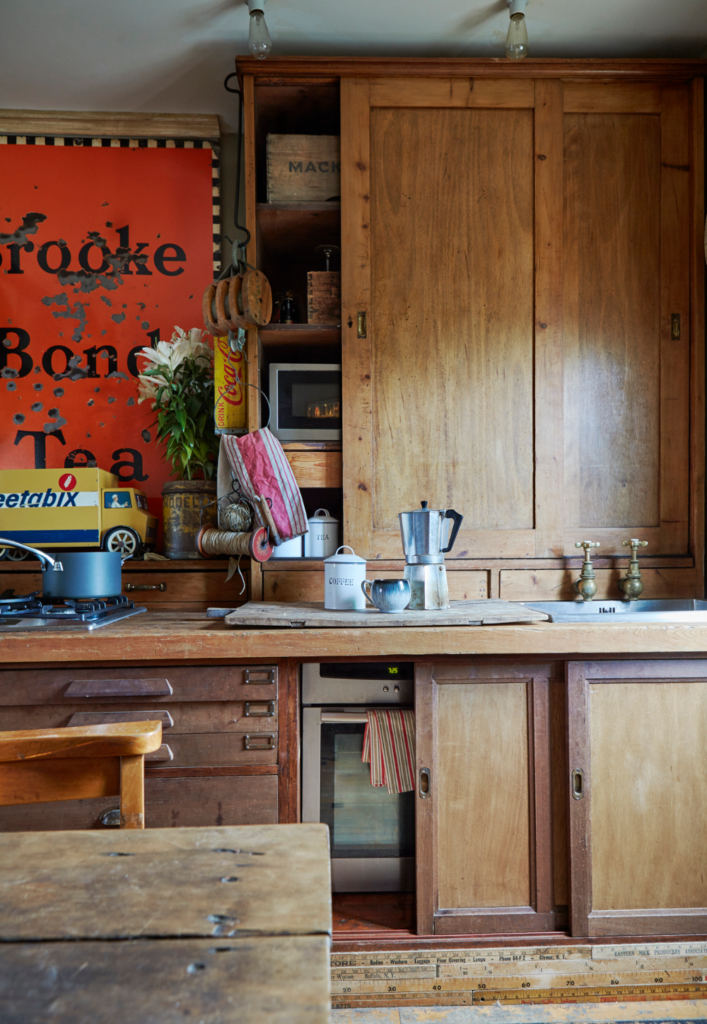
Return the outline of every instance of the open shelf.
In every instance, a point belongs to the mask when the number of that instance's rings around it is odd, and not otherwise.
[[[341,326],[325,324],[271,324],[259,329],[259,338],[264,348],[307,345],[312,346],[328,346],[340,343],[341,339]]]
[[[308,264],[308,269],[324,269],[324,261],[320,254],[314,252],[317,245],[329,243],[339,245],[341,208],[340,202],[329,202],[303,203],[257,203],[256,214],[263,246],[270,261],[284,258],[289,260],[294,257]]]

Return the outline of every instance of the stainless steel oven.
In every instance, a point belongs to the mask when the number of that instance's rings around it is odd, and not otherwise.
[[[367,708],[413,708],[413,662],[311,663],[302,666],[303,741],[302,746],[302,821],[325,823],[329,826],[332,864],[332,887],[334,891],[410,891],[414,889],[415,805],[413,792],[390,795],[385,787],[373,787],[370,782],[369,765],[361,762]]]

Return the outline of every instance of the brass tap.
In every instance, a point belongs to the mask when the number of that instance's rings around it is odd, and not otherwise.
[[[636,600],[641,594],[643,590],[643,583],[639,566],[638,557],[638,548],[647,546],[648,542],[635,539],[622,541],[622,546],[631,546],[631,558],[626,576],[621,578],[618,582],[619,589],[625,594],[627,600]]]
[[[584,548],[584,561],[579,579],[574,582],[574,588],[580,595],[584,601],[591,601],[597,590],[597,586],[594,569],[591,560],[591,549],[600,547],[600,542],[583,541],[585,542],[575,542],[575,548]]]

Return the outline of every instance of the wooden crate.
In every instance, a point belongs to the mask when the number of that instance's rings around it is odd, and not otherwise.
[[[311,202],[325,201],[340,197],[340,140],[338,136],[296,135],[281,135],[267,134],[267,194],[268,202],[296,201]]]
[[[341,273],[330,271],[313,271],[307,273],[307,324],[341,324]]]

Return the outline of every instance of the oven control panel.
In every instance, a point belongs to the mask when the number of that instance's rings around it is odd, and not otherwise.
[[[402,705],[410,707],[414,704],[414,662],[331,662],[333,663],[302,664],[302,705],[336,704],[341,705]]]

